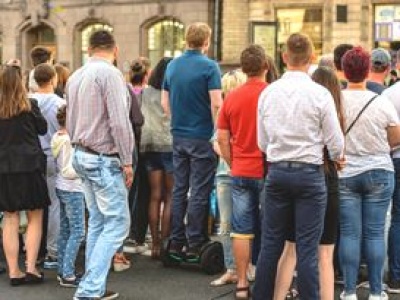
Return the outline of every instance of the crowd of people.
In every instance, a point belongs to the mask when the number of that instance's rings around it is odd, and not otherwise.
[[[371,50],[343,43],[317,61],[311,40],[305,34],[295,33],[288,38],[283,56],[287,68],[281,77],[273,61],[259,45],[250,45],[240,54],[240,69],[229,71],[222,76],[218,64],[207,57],[212,32],[208,24],[196,23],[188,26],[186,33],[186,52],[177,58],[164,57],[152,70],[148,59],[141,57],[133,61],[127,78],[117,69],[118,47],[111,32],[101,30],[92,34],[89,43],[90,59],[71,74],[67,68],[53,63],[52,53],[44,47],[35,47],[31,53],[33,69],[24,75],[18,60],[10,60],[0,72],[0,210],[3,214],[2,241],[11,286],[44,283],[44,275],[39,268],[55,269],[60,286],[76,288],[74,300],[118,298],[118,293],[106,289],[108,270],[124,271],[132,265],[125,252],[145,252],[150,239],[149,256],[160,259],[164,240],[170,239],[168,254],[196,262],[209,239],[207,226],[211,191],[215,188],[218,202],[220,236],[223,246],[226,272],[211,282],[211,287],[235,283],[234,299],[281,300],[289,298],[334,300],[335,280],[343,279],[342,300],[356,300],[360,269],[366,264],[370,300],[387,300],[389,293],[400,293],[400,87],[390,54],[382,47]],[[84,275],[76,271],[77,257],[83,242],[85,247]],[[20,253],[24,253],[25,271],[20,268]],[[22,240],[19,232],[23,222],[25,228]]]

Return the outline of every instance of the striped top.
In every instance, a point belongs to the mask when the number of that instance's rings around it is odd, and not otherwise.
[[[134,137],[129,119],[129,94],[124,81],[122,73],[109,62],[101,58],[91,57],[86,64],[75,72],[68,81],[66,89],[67,107],[67,130],[71,138],[72,144],[79,143],[97,152],[107,154],[118,153],[123,165],[132,164],[132,156],[134,145]]]

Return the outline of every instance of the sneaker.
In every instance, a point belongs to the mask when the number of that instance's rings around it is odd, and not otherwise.
[[[99,299],[104,300],[108,300],[117,299],[119,297],[119,293],[111,291],[106,291],[104,295]]]
[[[74,288],[78,287],[78,286],[80,282],[80,278],[74,277],[76,278],[71,279],[65,278],[60,277],[59,282],[60,286],[65,287]]]
[[[175,242],[171,242],[169,247],[168,251],[171,256],[181,257],[183,256],[183,252],[184,244],[179,243]]]
[[[400,294],[400,280],[396,281],[397,280],[391,280],[387,285],[387,291],[390,293],[396,294]]]
[[[148,249],[148,244],[145,243],[139,244],[135,242],[127,244],[123,247],[123,251],[127,253],[136,254],[140,254],[144,252]]]
[[[47,256],[44,261],[43,264],[43,268],[46,269],[57,269],[58,267],[58,262],[57,258],[51,256]]]
[[[186,253],[186,260],[189,262],[196,262],[200,260],[200,247],[189,247]]]
[[[389,300],[389,299],[388,295],[384,292],[382,292],[381,295],[370,295],[368,299],[369,300]]]
[[[355,293],[351,294],[347,294],[343,291],[340,295],[340,299],[343,300],[356,300],[358,299],[356,294]]]
[[[101,297],[90,297],[78,296],[74,296],[73,300],[109,300],[116,299],[119,297],[119,293],[111,291],[106,291],[104,295]]]

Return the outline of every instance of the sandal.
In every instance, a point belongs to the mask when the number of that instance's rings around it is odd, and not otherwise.
[[[123,253],[118,253],[117,255],[116,253],[113,259],[113,270],[116,272],[121,272],[126,270],[130,268],[131,266],[131,262],[127,259]]]
[[[287,293],[286,296],[286,298],[285,299],[289,300],[293,300],[298,298],[299,293],[298,292],[295,288],[290,289]]]
[[[238,300],[247,300],[251,299],[251,294],[250,287],[248,286],[246,287],[240,287],[242,288],[236,287],[235,292],[235,299]],[[240,296],[237,294],[241,292],[247,292],[247,295],[245,296]]]
[[[231,271],[227,271],[227,272],[217,279],[212,281],[210,284],[210,285],[214,287],[218,287],[230,284],[236,283],[237,281],[237,277],[236,273]]]

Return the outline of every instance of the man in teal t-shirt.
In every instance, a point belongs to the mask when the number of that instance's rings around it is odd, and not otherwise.
[[[171,116],[171,129],[173,141],[174,189],[173,189],[171,238],[170,253],[181,254],[183,246],[188,245],[188,250],[186,254],[187,258],[197,258],[201,247],[207,240],[206,230],[209,196],[212,188],[217,160],[209,141],[213,133],[214,127],[213,123],[218,109],[222,102],[221,91],[221,75],[217,63],[209,59],[205,54],[208,50],[210,44],[211,30],[207,24],[201,23],[194,23],[187,28],[186,35],[187,49],[183,55],[170,63],[167,69],[164,82],[162,103],[166,114]],[[185,229],[184,220],[187,212],[188,221]],[[187,198],[190,189],[190,199]]]

